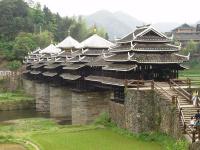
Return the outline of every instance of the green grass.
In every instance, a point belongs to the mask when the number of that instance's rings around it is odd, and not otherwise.
[[[113,131],[109,129],[94,129],[92,130],[81,131],[75,132],[64,132],[60,133],[58,132],[52,133],[36,134],[31,136],[31,139],[37,143],[38,143],[42,150],[95,150],[147,150],[160,150],[163,148],[158,143],[152,142],[141,141],[137,139],[134,137],[127,137]]]
[[[33,97],[30,96],[23,93],[25,92],[21,91],[17,91],[15,92],[1,92],[0,95],[0,102],[9,101],[22,101],[29,100],[33,100]]]
[[[65,125],[64,126],[56,124],[53,120],[49,119],[45,119],[39,118],[35,119],[34,118],[30,119],[22,119],[8,122],[0,125],[0,135],[5,138],[1,138],[6,142],[8,138],[13,140],[18,139],[27,139],[33,142],[39,146],[43,150],[94,150],[92,149],[101,150],[162,150],[183,150],[185,149],[177,149],[177,147],[186,147],[185,143],[182,143],[166,135],[157,133],[133,134],[125,130],[118,128],[112,124],[107,124],[106,122],[107,127],[98,124],[92,125],[79,126]],[[102,122],[102,118],[97,122]]]

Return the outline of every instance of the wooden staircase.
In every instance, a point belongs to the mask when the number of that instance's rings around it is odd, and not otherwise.
[[[175,80],[171,80],[168,85],[166,82],[165,84],[157,82],[154,82],[154,89],[158,94],[162,96],[162,98],[175,104],[176,106],[177,112],[179,116],[180,122],[180,127],[185,135],[189,138],[190,141],[194,142],[199,139],[200,139],[200,132],[196,129],[194,128],[189,126],[189,121],[190,123],[191,116],[194,116],[199,108],[192,105],[191,94],[184,89],[190,87],[191,89],[191,84],[188,84],[188,82],[184,83],[184,86],[180,81],[177,83],[178,80],[174,81]],[[188,87],[185,86],[186,83]]]

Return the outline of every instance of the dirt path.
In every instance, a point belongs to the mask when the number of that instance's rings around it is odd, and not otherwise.
[[[0,150],[25,150],[27,149],[22,146],[23,145],[16,144],[0,144]]]
[[[30,145],[36,150],[40,150],[38,146],[30,141],[25,141],[25,144]]]

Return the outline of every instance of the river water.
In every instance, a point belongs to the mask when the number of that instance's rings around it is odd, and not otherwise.
[[[6,121],[14,120],[18,119],[35,118],[51,118],[50,116],[50,114],[48,113],[37,112],[33,109],[31,110],[21,110],[5,111],[0,111],[0,123]],[[52,118],[53,119],[59,124],[62,125],[71,125],[71,119],[69,118]]]
[[[49,115],[49,113],[43,113],[37,112],[33,109],[34,110],[21,110],[5,111],[0,111],[0,122],[6,121],[19,119],[32,118],[47,118],[51,117]]]

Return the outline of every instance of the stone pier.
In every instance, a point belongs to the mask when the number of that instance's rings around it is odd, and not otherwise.
[[[109,105],[109,109],[111,119],[119,126],[123,128],[125,128],[134,133],[138,133],[155,131],[159,131],[170,135],[178,139],[181,135],[181,131],[179,127],[179,118],[176,110],[176,106],[171,103],[171,102],[164,99],[159,95],[155,92],[151,90],[143,89],[138,90],[136,89],[126,89],[126,94],[125,103],[123,104],[119,104],[115,102],[110,102]]]
[[[23,87],[26,94],[33,96],[35,96],[35,82],[32,80],[30,80],[23,78],[22,83],[23,81]]]
[[[50,108],[50,97],[49,99],[50,95],[49,84],[47,83],[35,82],[35,90],[36,106],[36,111],[43,112],[49,112]]]
[[[93,122],[100,114],[104,112],[108,112],[108,105],[110,98],[110,92],[72,92],[72,124],[76,125],[79,124],[87,124]]]
[[[71,120],[72,110],[72,94],[71,90],[65,87],[59,86],[50,86],[50,115],[51,117],[60,118]]]

